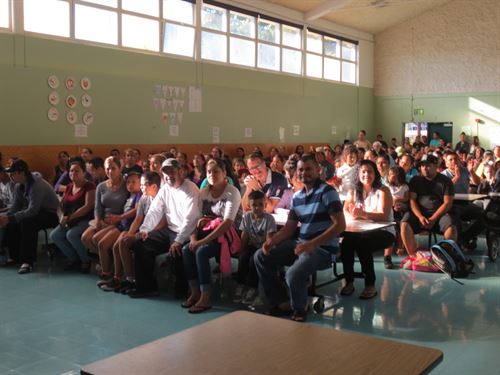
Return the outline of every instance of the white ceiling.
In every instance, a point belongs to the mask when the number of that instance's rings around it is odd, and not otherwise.
[[[372,34],[376,34],[390,27],[401,23],[433,8],[443,5],[452,0],[264,0],[264,2],[284,7],[302,13],[305,22],[310,22],[316,20],[326,20]]]

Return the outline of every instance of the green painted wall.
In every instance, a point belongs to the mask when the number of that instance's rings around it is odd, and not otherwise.
[[[279,127],[285,127],[285,142],[340,142],[347,135],[355,136],[358,129],[366,129],[370,136],[374,114],[373,89],[357,87],[208,63],[197,63],[188,59],[177,59],[151,54],[130,52],[111,48],[86,45],[78,43],[11,34],[0,34],[0,122],[3,130],[0,144],[11,145],[138,143],[136,144],[212,143],[212,126],[220,127],[220,143],[279,143]],[[66,108],[63,101],[67,94],[72,93],[78,98],[84,93],[79,87],[70,93],[62,84],[57,90],[62,100],[57,106],[62,115],[56,123],[47,119],[49,88],[46,80],[50,74],[56,74],[62,82],[69,75],[79,79],[84,76],[91,78],[93,103],[90,109],[95,114],[95,121],[88,129],[88,138],[75,138],[73,126],[64,120]],[[186,104],[178,138],[169,136],[168,126],[161,121],[161,109],[153,108],[154,85],[158,83],[186,87],[196,85],[203,89],[203,113],[189,113]],[[244,138],[244,128],[253,127],[253,138]],[[293,125],[300,125],[300,136],[292,136]],[[76,110],[80,117],[84,110],[79,102]],[[336,126],[338,134],[332,135],[331,126]]]
[[[416,121],[441,122],[452,121],[454,125],[453,130],[453,140],[457,143],[459,134],[463,131],[472,136],[476,135],[476,124],[475,119],[481,119],[484,123],[479,125],[479,134],[481,145],[488,148],[493,144],[500,144],[500,91],[491,93],[472,93],[441,95],[419,95],[412,98],[407,96],[389,97],[375,97],[375,129],[384,134],[386,138],[395,137],[400,140],[402,133],[401,123],[412,121],[412,117]],[[424,116],[412,116],[413,109],[424,109]]]

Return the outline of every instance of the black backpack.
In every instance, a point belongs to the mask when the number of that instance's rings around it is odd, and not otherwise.
[[[474,267],[473,261],[465,255],[458,245],[453,240],[442,240],[431,247],[432,261],[441,271],[449,275],[452,279],[459,278],[465,278],[471,273]]]

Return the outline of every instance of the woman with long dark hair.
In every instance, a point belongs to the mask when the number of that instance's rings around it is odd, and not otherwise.
[[[345,215],[355,220],[360,219],[385,222],[393,220],[392,197],[389,188],[382,184],[381,177],[374,162],[370,160],[361,160],[355,180],[354,189],[349,191],[344,206]],[[365,287],[359,298],[368,299],[376,296],[374,264],[372,252],[389,247],[395,240],[395,231],[393,227],[388,227],[381,230],[357,233],[351,232],[346,232],[341,245],[342,253],[342,260],[345,277],[345,285],[341,291],[341,295],[348,296],[354,292],[354,252],[357,253],[365,279]]]

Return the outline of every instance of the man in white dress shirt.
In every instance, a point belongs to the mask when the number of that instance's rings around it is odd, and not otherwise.
[[[168,252],[174,261],[176,277],[175,295],[180,298],[188,291],[181,251],[182,245],[188,241],[195,228],[201,213],[198,187],[191,180],[184,179],[180,163],[175,158],[169,158],[162,163],[162,172],[167,183],[162,187],[153,201],[138,234],[140,238],[133,247],[135,257],[136,289],[128,294],[133,298],[153,297],[159,294],[154,272],[155,259],[157,255]]]

